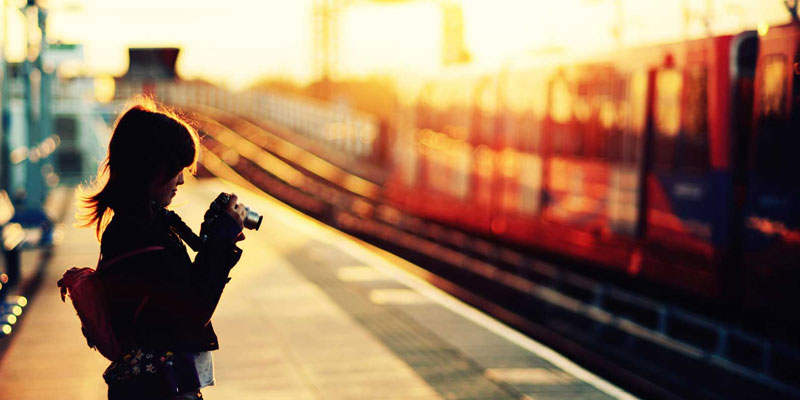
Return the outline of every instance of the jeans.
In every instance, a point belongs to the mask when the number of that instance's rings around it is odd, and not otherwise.
[[[202,393],[198,390],[183,392],[178,393],[178,394],[163,396],[156,395],[156,397],[142,393],[134,393],[130,390],[126,390],[117,385],[109,386],[108,399],[111,400],[196,400],[203,399]]]
[[[177,394],[174,398],[168,400],[194,400],[201,399],[203,398],[202,393],[198,390],[199,391],[189,392],[185,392]]]

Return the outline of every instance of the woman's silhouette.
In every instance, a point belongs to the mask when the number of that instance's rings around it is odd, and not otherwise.
[[[123,345],[124,355],[110,365],[103,375],[109,386],[109,399],[201,399],[200,388],[214,384],[211,351],[218,349],[218,341],[210,320],[228,280],[228,272],[238,261],[242,251],[234,244],[244,238],[241,232],[245,209],[233,194],[224,215],[207,228],[202,240],[173,212],[165,210],[183,182],[184,171],[194,172],[198,156],[198,137],[196,131],[181,117],[142,97],[118,118],[113,130],[107,155],[92,189],[84,189],[81,195],[84,224],[95,228],[101,243],[101,259],[116,261],[106,267],[100,262],[98,269],[114,333]],[[197,251],[196,259],[190,260],[184,242]]]

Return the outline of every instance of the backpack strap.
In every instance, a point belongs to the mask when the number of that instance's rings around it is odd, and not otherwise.
[[[104,263],[106,267],[110,266],[124,259],[137,255],[149,252],[154,251],[164,250],[166,248],[162,246],[149,246],[130,251],[111,259],[108,263]],[[134,313],[133,320],[136,321],[144,306],[149,299],[149,295],[145,295],[139,304],[137,308]]]
[[[112,259],[106,263],[104,263],[105,266],[109,266],[114,264],[124,259],[140,254],[153,251],[158,251],[166,248],[162,246],[149,246],[147,247],[139,248],[123,254],[116,257]],[[100,260],[99,263],[104,261]]]
[[[150,295],[145,295],[142,299],[134,313],[133,318],[134,323],[137,321],[139,316],[148,300],[149,300]]]
[[[88,267],[79,268],[75,267],[66,270],[62,277],[57,283],[59,288],[62,301],[64,301],[68,290],[77,280],[82,278],[87,275],[95,273],[95,269]],[[128,252],[114,258],[104,265],[108,266],[112,265],[124,259],[140,254],[153,251],[163,250],[164,246],[148,246]],[[98,260],[99,265],[103,260]]]

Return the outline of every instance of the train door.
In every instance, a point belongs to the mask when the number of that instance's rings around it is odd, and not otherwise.
[[[731,82],[730,86],[731,108],[730,116],[731,138],[731,170],[733,186],[733,202],[729,217],[730,221],[730,249],[726,257],[725,269],[723,273],[723,288],[725,297],[735,303],[740,302],[744,291],[744,277],[742,273],[743,221],[743,215],[746,197],[748,160],[750,156],[751,135],[753,131],[754,81],[759,40],[758,36],[754,30],[738,34],[731,43]]]
[[[800,95],[800,27],[795,24],[771,29],[761,38],[754,90],[754,130],[751,147],[752,155],[747,173],[748,185],[744,216],[744,269],[746,286],[745,299],[750,305],[778,314],[798,322],[796,305],[800,303],[800,203]]]
[[[634,237],[638,234],[640,185],[642,180],[642,171],[644,140],[647,123],[648,99],[648,73],[646,68],[638,68],[628,72],[624,80],[625,84],[618,110],[617,128],[609,135],[609,158],[611,166],[609,181],[608,205],[609,223],[611,231],[619,235]],[[635,263],[632,268],[640,268]]]
[[[642,273],[652,279],[673,286],[683,287],[691,291],[714,296],[720,290],[713,267],[714,246],[712,238],[717,208],[725,207],[725,200],[715,182],[717,178],[711,164],[712,137],[709,104],[714,91],[709,90],[719,73],[714,62],[709,40],[693,44],[693,48],[675,48],[679,51],[686,51],[686,61],[677,65],[669,55],[664,65],[656,70],[654,76],[653,121],[649,165],[645,186],[647,201],[645,240],[645,261]]]

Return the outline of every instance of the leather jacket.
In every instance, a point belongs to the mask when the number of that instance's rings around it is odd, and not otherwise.
[[[101,259],[108,260],[144,248],[157,246],[163,248],[136,254],[104,268],[102,260],[97,268],[108,306],[114,332],[124,345],[176,352],[199,352],[219,349],[219,344],[210,320],[219,301],[230,270],[239,260],[242,251],[235,245],[233,238],[212,237],[192,260],[181,240],[164,219],[150,212],[124,212],[116,214],[103,233],[101,241]],[[220,219],[221,223],[232,223],[233,219]]]

